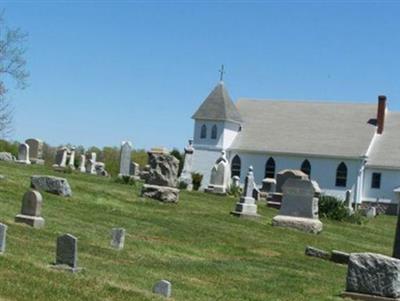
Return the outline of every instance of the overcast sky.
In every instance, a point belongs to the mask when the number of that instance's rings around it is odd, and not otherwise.
[[[400,2],[369,2],[353,1],[349,4],[341,1],[275,2],[198,2],[181,1],[177,2],[89,1],[0,1],[8,24],[20,27],[29,33],[27,60],[30,73],[29,86],[25,91],[12,90],[10,96],[14,104],[15,116],[13,139],[22,140],[35,136],[53,145],[68,143],[87,146],[119,145],[122,140],[131,140],[137,149],[161,146],[182,148],[193,133],[193,122],[190,117],[218,82],[220,64],[226,64],[225,83],[233,99],[248,97],[272,99],[345,101],[376,103],[378,94],[387,94],[390,109],[400,111]]]

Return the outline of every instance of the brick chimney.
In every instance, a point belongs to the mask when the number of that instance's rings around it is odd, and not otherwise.
[[[379,97],[378,95],[378,100],[377,119],[377,134],[382,134],[384,129],[385,116],[386,106],[386,100],[387,102],[386,96],[382,95],[380,95]]]

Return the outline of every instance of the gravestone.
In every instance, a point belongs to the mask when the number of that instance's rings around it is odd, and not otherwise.
[[[80,154],[80,160],[79,171],[82,173],[86,173],[86,166],[85,168],[86,160],[86,156],[82,154],[81,156]]]
[[[76,148],[72,147],[69,153],[68,167],[74,170],[75,168],[75,149]]]
[[[233,176],[232,179],[232,187],[237,188],[241,187],[240,186],[240,177],[238,176]]]
[[[29,158],[32,164],[44,164],[43,155],[43,141],[34,138],[30,138],[25,141],[25,143],[29,145]]]
[[[271,193],[275,192],[276,186],[276,180],[273,178],[266,178],[262,180],[262,188],[260,189],[262,192]]]
[[[153,289],[153,293],[161,295],[167,298],[169,298],[171,297],[172,289],[171,284],[169,281],[165,280],[161,280],[154,285]]]
[[[24,223],[35,228],[40,228],[44,227],[45,221],[41,216],[42,202],[42,196],[38,191],[34,190],[30,190],[23,195],[21,213],[16,215],[15,222],[20,223]]]
[[[125,229],[123,228],[113,228],[111,232],[111,245],[114,249],[121,250],[124,248],[125,234]]]
[[[56,261],[53,267],[56,268],[66,270],[73,272],[77,272],[81,270],[78,266],[78,251],[77,242],[78,242],[77,238],[70,234],[65,234],[57,238],[56,255]]]
[[[130,168],[132,152],[132,143],[128,141],[123,141],[121,145],[120,154],[120,167],[119,176],[130,176]]]
[[[97,154],[94,152],[93,152],[89,154],[87,159],[86,162],[86,172],[90,174],[97,174],[96,171],[96,164]]]
[[[400,300],[400,260],[395,258],[390,257],[379,254],[369,253],[351,253],[349,259],[346,286],[346,291],[341,295],[344,297],[348,297],[353,299],[366,300]]]
[[[7,225],[0,223],[0,254],[3,254],[5,252],[6,248],[6,239],[7,229]]]
[[[185,153],[184,160],[184,164],[179,181],[184,183],[188,186],[187,188],[188,190],[192,190],[192,166],[194,150],[193,145],[193,140],[189,140],[189,142],[188,146],[184,149]]]
[[[16,162],[24,164],[31,164],[30,160],[29,159],[29,145],[25,143],[21,143],[19,146],[18,151],[18,159]]]
[[[51,176],[34,175],[32,176],[31,177],[31,187],[37,190],[41,190],[44,191],[58,195],[67,197],[72,196],[72,191],[67,179],[59,177]]]
[[[257,189],[256,185],[254,181],[253,167],[250,165],[248,173],[245,179],[243,195],[241,196],[239,201],[236,205],[234,210],[230,213],[239,217],[258,217],[257,210],[257,206],[254,199],[253,194],[254,190]]]
[[[130,174],[135,180],[139,180],[140,178],[140,168],[139,164],[135,162],[131,162],[130,165]]]
[[[55,165],[60,167],[65,168],[67,163],[68,148],[66,147],[62,147],[57,150],[55,160]]]
[[[322,224],[319,219],[318,212],[318,199],[316,196],[315,186],[309,179],[304,179],[288,178],[282,188],[283,192],[283,199],[279,214],[273,218],[273,226],[277,226],[293,228],[303,231],[317,234],[322,231]]]
[[[14,161],[15,159],[15,158],[11,153],[7,152],[0,152],[0,161]]]
[[[220,156],[217,160],[212,168],[211,173],[209,184],[205,191],[208,192],[218,194],[226,194],[228,188],[230,184],[230,166],[228,160],[227,160],[225,151],[222,151]]]
[[[179,201],[179,189],[176,188],[178,181],[177,177],[178,173],[179,161],[172,155],[162,152],[157,151],[155,152],[149,152],[149,170],[146,176],[146,184],[144,184],[141,193],[142,196],[159,200],[163,202],[171,202],[175,203]]]

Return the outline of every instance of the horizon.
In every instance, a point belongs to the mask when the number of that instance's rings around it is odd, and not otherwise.
[[[130,140],[136,149],[148,149],[159,146],[182,149],[193,134],[193,121],[191,117],[218,82],[220,65],[225,64],[224,82],[234,102],[242,98],[289,101],[313,101],[366,103],[377,104],[378,94],[388,96],[388,106],[391,111],[400,111],[400,87],[396,76],[400,67],[398,57],[400,42],[396,29],[400,26],[397,16],[400,11],[400,3],[280,2],[259,3],[159,2],[95,2],[0,1],[0,8],[5,10],[6,24],[28,32],[27,68],[30,73],[29,86],[24,91],[12,89],[9,96],[15,109],[14,133],[10,140],[23,141],[28,138],[38,138],[53,146],[70,143],[87,147],[120,146],[121,141]]]

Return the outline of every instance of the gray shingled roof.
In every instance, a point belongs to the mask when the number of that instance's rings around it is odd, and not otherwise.
[[[394,168],[400,168],[400,112],[387,112],[385,119],[385,124],[383,133],[381,135],[377,135],[367,161],[367,166],[383,167]]]
[[[237,102],[237,107],[244,121],[241,131],[233,143],[230,149],[273,153],[296,154],[353,158],[358,158],[365,154],[376,130],[375,126],[368,123],[370,119],[376,118],[377,104],[360,104],[317,102],[304,102],[242,99]]]
[[[201,105],[194,115],[192,117],[193,119],[216,120],[225,121],[229,121],[241,123],[242,119],[239,112],[230,97],[222,82],[220,82],[213,90]]]

